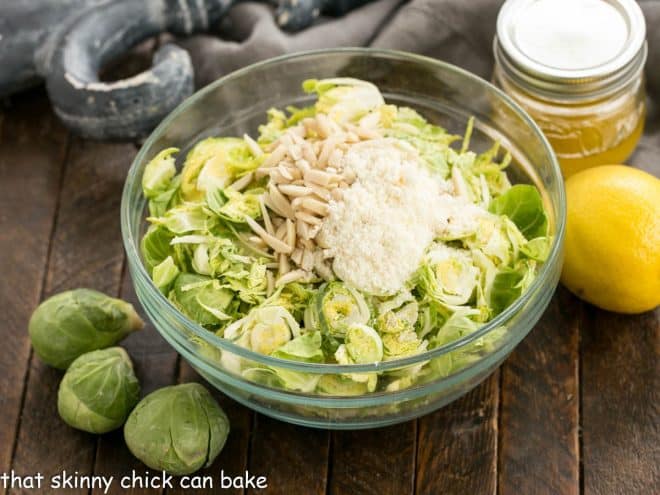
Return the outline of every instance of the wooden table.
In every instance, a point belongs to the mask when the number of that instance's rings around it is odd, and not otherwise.
[[[660,494],[660,428],[658,372],[659,311],[632,317],[614,315],[584,304],[560,287],[542,320],[496,373],[470,393],[441,410],[405,424],[370,431],[332,432],[295,427],[253,412],[216,393],[231,420],[232,431],[224,451],[207,473],[218,476],[221,469],[230,474],[249,473],[268,476],[268,493],[295,494],[578,494]],[[90,142],[70,135],[55,118],[41,89],[15,96],[0,113],[0,302],[2,309],[0,375],[0,471],[28,475],[38,471],[47,476],[62,471],[120,476],[146,468],[127,451],[120,431],[96,437],[68,428],[56,413],[56,392],[62,373],[48,367],[32,354],[27,333],[27,319],[40,300],[65,289],[87,286],[137,303],[126,267],[119,226],[120,192],[137,145]],[[132,335],[123,343],[133,358],[145,393],[168,384],[199,379],[149,324],[144,331]],[[240,493],[242,490],[214,490],[219,493]],[[115,483],[110,493],[124,493]]]

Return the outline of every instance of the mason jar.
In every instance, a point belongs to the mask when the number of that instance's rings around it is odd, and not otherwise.
[[[565,177],[592,166],[623,163],[633,152],[643,131],[646,108],[643,69],[647,54],[645,21],[641,10],[634,0],[507,0],[500,10],[494,42],[495,67],[493,81],[526,110],[541,128],[555,151]]]

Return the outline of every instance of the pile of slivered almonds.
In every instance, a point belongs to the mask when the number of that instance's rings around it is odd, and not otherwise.
[[[239,191],[256,178],[270,177],[267,192],[261,196],[261,224],[249,217],[245,219],[255,234],[249,237],[248,241],[273,256],[275,262],[268,265],[267,277],[269,295],[278,287],[294,281],[307,282],[320,278],[331,281],[334,277],[330,265],[332,260],[326,246],[321,245],[316,238],[322,226],[323,219],[329,214],[332,203],[342,199],[343,190],[349,187],[356,178],[352,170],[344,170],[342,158],[350,145],[367,140],[381,138],[378,129],[379,113],[373,112],[362,118],[357,124],[345,123],[340,124],[322,114],[301,120],[299,124],[286,130],[284,134],[265,149],[269,154],[254,172],[241,178],[231,186]],[[253,139],[245,134],[244,138],[256,157],[265,153]]]

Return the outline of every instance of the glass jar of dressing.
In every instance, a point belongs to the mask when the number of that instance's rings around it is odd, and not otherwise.
[[[645,22],[641,10],[634,0],[507,0],[499,13],[494,48],[495,59],[494,82],[522,106],[538,124],[555,150],[565,177],[583,169],[599,165],[623,163],[633,151],[643,131],[645,112],[645,98],[643,68],[646,59]]]

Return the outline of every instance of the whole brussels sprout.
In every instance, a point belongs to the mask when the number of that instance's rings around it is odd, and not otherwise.
[[[196,383],[189,383],[161,388],[145,397],[135,408],[130,415],[124,427],[124,437],[129,450],[146,465],[153,469],[162,470],[174,475],[185,475],[211,465],[224,446],[230,429],[228,419],[223,411],[204,386]]]
[[[65,374],[58,391],[58,411],[63,420],[72,427],[92,433],[104,433],[121,427],[132,409],[138,403],[140,387],[133,370],[133,365],[126,351],[118,346],[83,354],[72,363]]]
[[[47,299],[38,306],[29,321],[29,332],[34,350],[43,361],[56,368],[65,369],[78,357],[87,352],[112,346],[116,344],[132,331],[142,328],[144,324],[131,304],[90,289],[76,289],[58,294]]]

